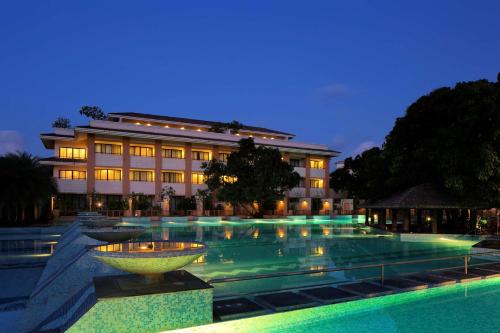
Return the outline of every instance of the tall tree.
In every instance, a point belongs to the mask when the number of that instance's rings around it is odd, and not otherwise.
[[[281,153],[276,149],[261,146],[255,147],[253,139],[247,138],[239,141],[239,149],[228,156],[227,164],[220,161],[213,160],[203,165],[207,185],[210,191],[216,192],[219,200],[232,203],[234,208],[237,203],[248,209],[250,213],[256,217],[262,216],[264,206],[268,203],[272,203],[283,198],[285,192],[298,185],[300,177],[288,163],[282,160]]]
[[[332,185],[337,189],[353,190],[354,195],[368,199],[376,198],[380,194],[392,192],[423,183],[432,183],[441,187],[462,201],[463,205],[492,207],[500,205],[500,82],[490,82],[486,80],[459,83],[453,88],[446,87],[438,89],[420,98],[408,108],[404,117],[398,118],[394,127],[388,135],[377,159],[378,171],[374,172],[373,167],[365,168],[361,166],[374,163],[372,154],[364,154],[348,161],[346,170],[335,171],[331,176]],[[374,193],[370,187],[375,182],[380,191]],[[379,161],[385,168],[380,168]]]
[[[50,169],[40,164],[38,159],[27,153],[19,153],[15,154],[11,153],[0,157],[0,193],[0,220],[5,223],[20,223],[25,224],[32,223],[43,214],[41,213],[48,205],[51,195],[55,194],[57,190],[56,185],[51,175]]]

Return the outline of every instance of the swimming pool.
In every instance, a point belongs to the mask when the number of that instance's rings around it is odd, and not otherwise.
[[[468,254],[472,245],[478,241],[477,237],[446,235],[432,235],[394,234],[365,226],[356,219],[347,219],[343,217],[338,219],[303,219],[220,221],[211,218],[204,221],[186,222],[167,221],[156,227],[152,227],[149,232],[141,237],[142,240],[194,240],[206,243],[209,249],[207,254],[185,268],[190,272],[207,281],[218,279],[273,273],[314,270],[328,268],[342,268],[362,265]],[[312,285],[340,283],[353,280],[378,276],[381,272],[376,268],[331,272],[234,282],[214,283],[216,297],[231,296],[277,290],[290,289]],[[413,272],[440,267],[463,266],[463,259],[452,260],[388,267],[385,272],[386,276]]]
[[[332,332],[406,332],[410,333],[419,332],[500,332],[500,278],[492,279],[416,291],[313,308],[225,322],[180,330],[175,332],[270,332]]]

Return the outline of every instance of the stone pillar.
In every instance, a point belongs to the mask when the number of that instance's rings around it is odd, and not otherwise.
[[[155,201],[159,202],[161,199],[162,181],[161,177],[162,175],[161,170],[162,172],[162,160],[161,147],[162,143],[160,140],[156,140],[155,143]]]
[[[398,228],[397,221],[398,210],[396,209],[392,209],[391,220],[392,218],[392,224],[391,228],[393,232],[396,232]]]
[[[403,232],[410,232],[411,216],[411,209],[408,209],[407,212],[406,217],[404,219],[403,228]]]
[[[323,163],[324,163],[325,176],[324,177],[324,188],[325,198],[329,198],[330,196],[330,189],[329,185],[330,177],[330,160],[327,156],[327,158],[325,158]]]
[[[212,159],[219,160],[219,146],[215,145],[213,145],[212,150]]]
[[[285,195],[284,199],[285,205],[286,210],[285,208],[284,214],[285,216],[289,214],[288,208],[289,206],[289,199],[290,191],[285,191],[284,195]],[[288,152],[284,152],[282,156],[282,160],[288,163],[290,162],[290,156]]]
[[[196,195],[196,210],[197,216],[203,216],[204,214],[203,199],[197,197]]]
[[[365,208],[365,226],[369,226],[370,222],[369,217],[370,219],[370,210],[369,208]]]
[[[185,178],[184,176],[185,184],[185,196],[187,197],[191,197],[192,195],[192,144],[190,143],[186,143],[185,148]]]
[[[125,136],[122,140],[123,152],[122,179],[122,192],[124,197],[127,197],[130,193],[130,183],[129,179],[130,165],[130,138],[126,137]]]
[[[433,235],[438,233],[438,218],[439,210],[435,210],[434,212],[430,214],[431,218],[431,227]]]
[[[90,194],[94,191],[95,187],[95,134],[87,134],[87,163],[86,167],[87,179],[86,184],[87,182],[87,193]]]
[[[306,198],[310,198],[310,155],[308,154],[306,154],[305,161],[305,196]]]
[[[162,215],[167,216],[169,216],[169,206],[170,200],[166,198],[165,197],[162,201]]]

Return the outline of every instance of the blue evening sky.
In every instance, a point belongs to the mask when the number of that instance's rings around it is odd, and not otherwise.
[[[39,139],[39,133],[50,131],[52,120],[61,115],[70,118],[73,125],[87,123],[77,112],[82,105],[99,105],[107,112],[141,112],[224,121],[237,120],[249,125],[262,126],[295,133],[298,141],[322,143],[343,152],[343,157],[381,143],[395,121],[416,98],[438,87],[452,85],[456,82],[486,78],[493,81],[500,70],[500,1],[438,1],[87,1],[5,1],[0,3],[0,110],[2,117],[0,128],[0,153],[14,149],[24,149],[39,155],[48,156]]]

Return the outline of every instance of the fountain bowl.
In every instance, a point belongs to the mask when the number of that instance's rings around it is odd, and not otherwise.
[[[93,257],[106,264],[120,270],[145,276],[150,279],[160,278],[164,273],[176,270],[185,266],[191,263],[199,257],[206,253],[207,249],[206,244],[199,242],[154,241],[146,242],[131,242],[113,243],[97,246],[90,250]]]

